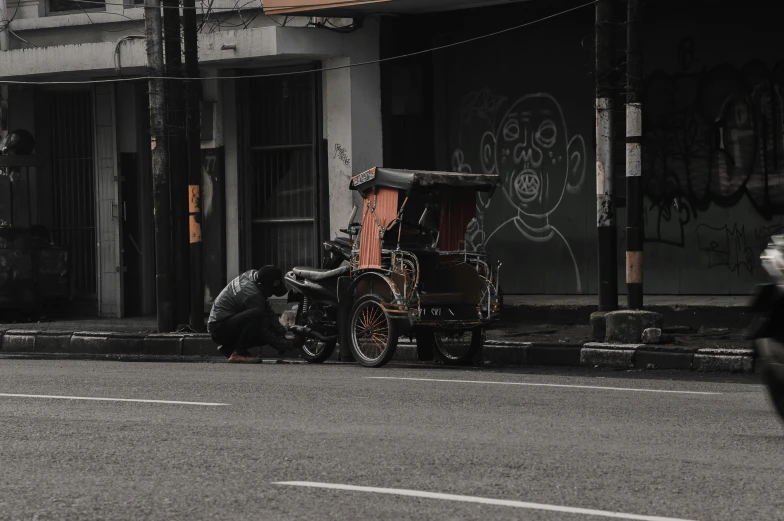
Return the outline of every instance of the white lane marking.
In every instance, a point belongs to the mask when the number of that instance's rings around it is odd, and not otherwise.
[[[623,513],[616,512],[554,505],[528,502],[480,497],[429,492],[403,489],[371,487],[301,481],[291,481],[289,482],[276,482],[272,484],[279,485],[362,492],[442,500],[519,508],[526,509],[575,514],[641,521],[690,521],[683,519]]]
[[[479,384],[508,385],[527,386],[554,387],[566,388],[589,389],[619,391],[642,392],[661,393],[684,394],[709,395],[719,395],[723,393],[717,392],[683,391],[679,390],[667,390],[651,389],[598,386],[559,384],[524,382],[483,381],[443,379],[438,379],[418,378],[369,376],[364,378],[371,379],[396,380],[411,381],[436,382]]]
[[[88,397],[68,396],[48,395],[13,394],[6,393],[0,393],[0,397],[23,398],[53,399],[72,400],[100,401],[121,402],[149,403],[162,404],[173,404],[207,406],[226,406],[231,405],[226,403],[196,402],[161,400],[134,399],[114,398]]]

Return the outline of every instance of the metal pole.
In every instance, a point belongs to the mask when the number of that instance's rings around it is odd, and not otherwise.
[[[611,75],[613,66],[613,0],[599,0],[596,6],[596,157],[597,215],[599,295],[599,311],[609,311],[617,309],[617,235],[615,219],[616,210],[613,191],[613,175],[614,167],[612,155],[614,135],[612,85]]]
[[[627,305],[629,309],[641,309],[643,305],[643,251],[644,229],[642,225],[643,215],[641,184],[642,130],[642,107],[640,96],[643,72],[641,45],[639,30],[643,7],[640,0],[628,0],[627,41],[627,92],[626,115],[626,189],[627,235],[626,267]]]
[[[171,232],[170,191],[168,173],[168,152],[165,140],[165,91],[164,80],[160,79],[164,74],[161,13],[160,0],[145,0],[145,30],[149,80],[149,94],[154,217],[155,235],[156,275],[157,305],[157,324],[159,332],[170,332],[174,330],[174,322],[172,292],[172,239]]]
[[[167,129],[166,137],[169,148],[169,166],[172,219],[173,261],[175,266],[173,283],[176,290],[174,297],[174,315],[176,325],[188,323],[189,297],[188,219],[187,170],[187,153],[185,135],[185,91],[182,79],[167,79],[166,85]],[[163,7],[164,45],[166,76],[170,78],[182,78],[182,48],[180,24],[179,0],[162,0]]]
[[[0,30],[0,51],[8,51],[10,46],[8,29],[7,4],[7,0],[0,0],[0,27],[3,27]]]
[[[186,128],[189,205],[190,249],[190,328],[199,331],[204,330],[204,294],[203,271],[203,255],[201,229],[201,191],[202,169],[201,146],[201,122],[200,105],[202,94],[201,80],[186,80],[185,85],[186,115]],[[189,78],[199,77],[198,56],[198,42],[195,0],[183,0],[183,15],[182,19],[184,43],[185,75]]]

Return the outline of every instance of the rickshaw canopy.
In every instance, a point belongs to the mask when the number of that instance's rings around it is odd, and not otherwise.
[[[433,187],[437,186],[459,188],[466,188],[484,192],[493,191],[498,184],[500,177],[496,174],[481,174],[415,170],[380,168],[374,167],[353,177],[351,181],[350,188],[363,194],[375,187],[393,188],[407,191],[413,187]]]

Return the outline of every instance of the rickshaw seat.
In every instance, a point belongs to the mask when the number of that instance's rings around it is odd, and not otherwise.
[[[330,269],[323,269],[304,267],[296,267],[292,270],[297,277],[316,282],[322,281],[348,274],[350,267],[349,265],[344,265],[337,268],[329,270]]]

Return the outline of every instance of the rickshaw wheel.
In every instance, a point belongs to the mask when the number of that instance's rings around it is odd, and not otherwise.
[[[434,330],[432,333],[432,340],[436,356],[446,365],[453,365],[462,366],[471,365],[475,356],[482,346],[484,342],[484,331],[479,327],[472,329],[452,332],[443,330]]]
[[[397,347],[398,337],[397,324],[389,317],[381,306],[384,300],[375,294],[371,294],[362,297],[356,301],[351,311],[349,320],[350,346],[355,359],[365,367],[380,367],[386,364],[393,356]]]

